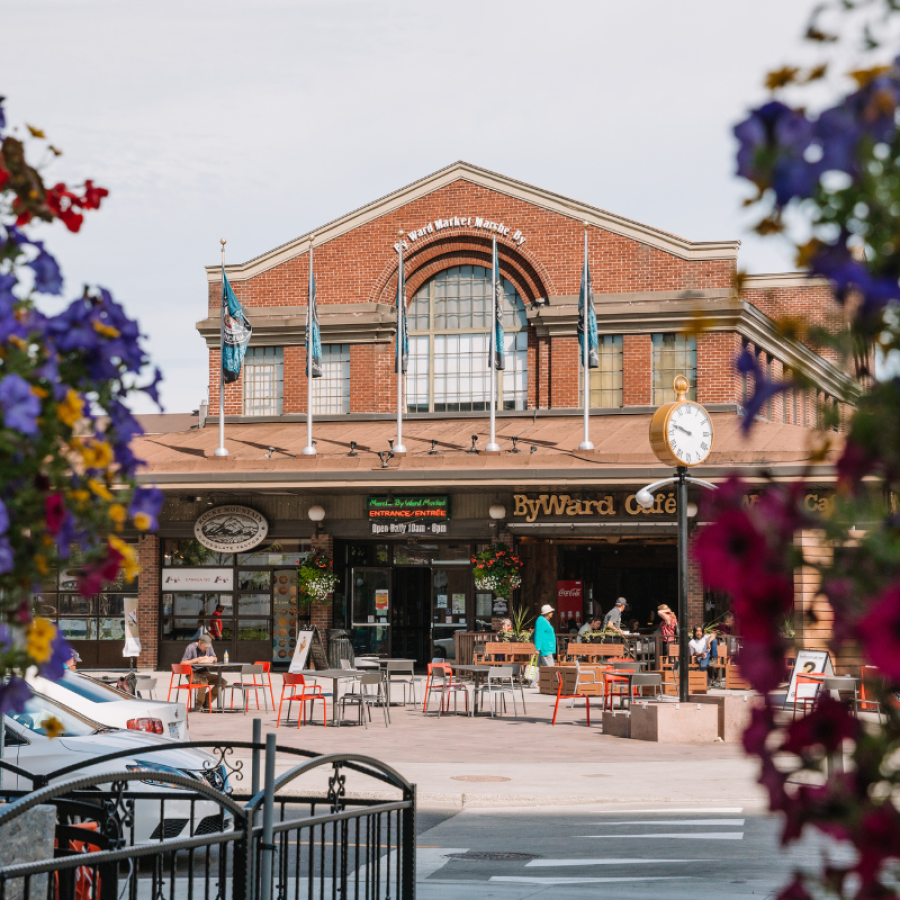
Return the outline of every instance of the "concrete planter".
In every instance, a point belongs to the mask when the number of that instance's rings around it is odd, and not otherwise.
[[[0,827],[0,868],[18,864],[31,863],[53,859],[56,822],[56,808],[49,805],[39,805],[27,811],[5,826]],[[34,875],[30,882],[30,894],[31,898],[47,896],[47,874]],[[20,900],[24,895],[23,879],[16,879],[7,883],[5,897],[9,900]]]
[[[663,743],[713,743],[718,736],[718,710],[715,705],[695,703],[682,704],[678,703],[639,703],[634,705],[631,711],[631,739]]]

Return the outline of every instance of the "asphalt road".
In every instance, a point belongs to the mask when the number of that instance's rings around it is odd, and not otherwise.
[[[455,813],[423,810],[418,824],[418,900],[459,897],[474,900],[519,900],[523,898],[620,898],[682,900],[733,897],[774,897],[796,868],[812,868],[820,863],[825,842],[813,835],[787,853],[780,851],[778,820],[759,809],[724,803],[688,805],[619,804],[602,807],[475,809]]]

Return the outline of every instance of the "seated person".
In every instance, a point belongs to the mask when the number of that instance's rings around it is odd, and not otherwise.
[[[578,632],[579,639],[583,640],[586,635],[594,631],[599,631],[602,627],[602,621],[599,616],[594,616],[585,623]]]
[[[183,663],[190,663],[193,667],[195,675],[200,676],[195,680],[206,681],[210,686],[210,706],[216,701],[220,680],[218,674],[213,673],[202,664],[218,662],[213,646],[211,638],[204,633],[195,641],[189,644],[185,650],[182,660]],[[206,689],[197,690],[196,708],[201,709],[205,703]],[[223,688],[228,684],[225,680],[221,678],[221,684]]]
[[[694,630],[694,637],[689,643],[689,648],[692,658],[696,659],[701,669],[708,672],[708,667],[711,661],[718,659],[718,646],[715,633],[704,634],[703,630],[701,626],[696,626]]]

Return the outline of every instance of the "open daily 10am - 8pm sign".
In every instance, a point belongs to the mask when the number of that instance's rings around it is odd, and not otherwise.
[[[450,517],[450,497],[446,495],[417,495],[413,496],[368,496],[367,501],[367,514],[372,534],[425,534],[430,535],[447,534],[447,523]]]

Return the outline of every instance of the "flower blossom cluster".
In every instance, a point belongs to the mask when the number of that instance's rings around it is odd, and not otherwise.
[[[134,547],[121,538],[128,523],[142,532],[156,528],[164,497],[157,488],[136,486],[136,472],[141,463],[131,451],[132,439],[143,432],[126,403],[149,364],[137,325],[105,288],[87,289],[56,315],[45,314],[36,306],[40,296],[60,296],[64,284],[60,267],[43,242],[28,233],[29,222],[60,220],[73,233],[81,228],[85,211],[98,209],[108,192],[88,181],[77,191],[61,183],[46,188],[41,173],[27,163],[25,145],[5,132],[6,122],[0,97],[0,678],[0,712],[21,709],[29,691],[20,675],[35,664],[46,677],[59,678],[71,653],[52,621],[32,615],[32,595],[55,566],[68,560],[74,547],[80,559],[79,592],[91,596],[122,573],[131,580],[139,570]],[[159,370],[142,389],[158,402]]]

